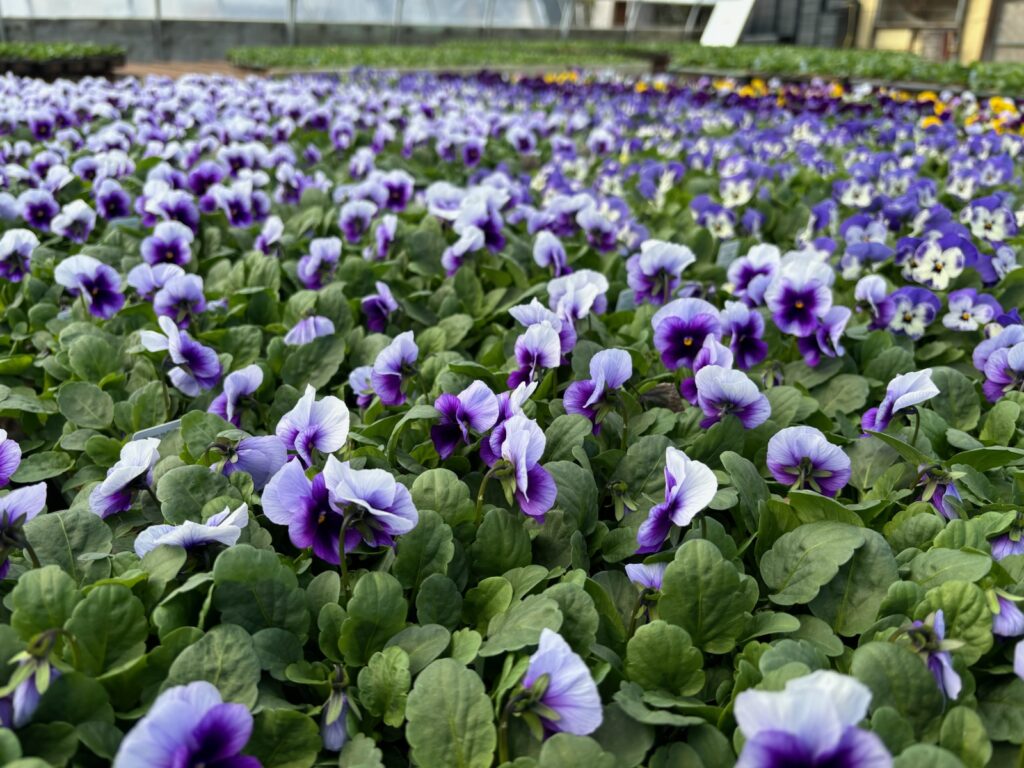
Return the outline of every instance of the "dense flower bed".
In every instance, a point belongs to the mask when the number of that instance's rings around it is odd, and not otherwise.
[[[965,66],[956,61],[935,62],[908,52],[825,48],[778,45],[765,46],[709,47],[694,43],[589,41],[585,40],[509,40],[493,39],[484,41],[450,40],[438,45],[245,46],[228,50],[228,59],[235,65],[257,70],[280,69],[334,70],[368,66],[379,68],[475,68],[508,69],[542,66],[617,66],[649,63],[679,71],[717,70],[749,76],[802,78],[817,77],[969,87],[983,93],[1010,94],[1024,92],[1024,65],[1012,62],[975,62]]]
[[[835,87],[601,82],[573,75],[518,80],[365,74],[353,79],[36,82],[4,78],[0,250],[0,461],[4,615],[0,636],[0,752],[6,765],[225,766],[624,766],[978,766],[1013,759],[1024,737],[1024,550],[1022,421],[1024,417],[1024,270],[1017,268],[1021,124],[1014,103]]]

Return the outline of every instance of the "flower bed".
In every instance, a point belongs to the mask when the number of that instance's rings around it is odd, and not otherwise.
[[[605,79],[570,72],[542,77],[395,75],[60,84],[6,77],[0,248],[0,531],[0,751],[7,766],[423,766],[936,766],[1011,764],[1024,740],[1024,555],[1022,505],[1024,351],[1018,233],[1021,120],[1014,102],[814,85]]]
[[[766,46],[708,47],[692,44],[591,41],[492,41],[482,42],[456,41],[434,46],[242,47],[229,51],[228,58],[234,65],[259,71],[302,69],[320,71],[343,70],[361,67],[412,69],[421,68],[446,69],[484,68],[510,70],[527,67],[649,65],[660,71],[667,66],[680,73],[702,70],[747,77],[819,78],[847,80],[870,80],[888,83],[897,81],[942,87],[970,88],[982,93],[1015,94],[1024,91],[1024,65],[1002,62],[978,62],[965,66],[955,62],[934,62],[903,52],[850,50],[787,46]]]
[[[0,44],[0,72],[12,72],[16,75],[53,79],[60,77],[109,76],[114,68],[124,63],[124,49],[118,46],[70,43],[38,43],[10,42]]]

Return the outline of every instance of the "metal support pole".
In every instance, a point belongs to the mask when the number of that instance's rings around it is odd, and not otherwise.
[[[398,43],[400,35],[400,28],[402,21],[404,6],[404,0],[394,0],[393,17],[392,21],[393,33],[393,43]]]
[[[496,0],[487,0],[485,7],[484,24],[485,29],[490,30],[493,28],[494,22]]]
[[[638,0],[634,0],[628,5],[626,25],[627,32],[631,33],[634,32],[637,26],[641,7],[641,2]]]
[[[154,15],[153,20],[154,48],[157,60],[164,60],[162,36],[162,7],[161,0],[154,0]]]
[[[563,38],[568,38],[571,29],[574,12],[574,6],[575,0],[562,0],[562,13],[560,23],[560,36]]]
[[[297,5],[297,0],[288,0],[287,33],[287,42],[289,46],[295,46],[296,42]]]

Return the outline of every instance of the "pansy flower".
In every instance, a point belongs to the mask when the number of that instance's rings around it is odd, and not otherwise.
[[[740,371],[728,369],[718,365],[709,365],[698,371],[695,376],[698,404],[706,415],[700,424],[706,429],[728,415],[735,415],[746,429],[751,429],[765,422],[771,414],[771,406],[766,396],[762,394],[746,374]]]
[[[153,267],[159,264],[172,264],[183,266],[189,263],[192,257],[191,245],[195,236],[190,228],[176,221],[164,221],[157,224],[152,234],[143,240],[141,246],[141,254],[145,262]]]
[[[968,332],[976,331],[988,324],[996,317],[1002,314],[1002,308],[994,298],[985,294],[979,294],[975,289],[965,288],[950,292],[947,297],[948,305],[948,312],[943,318],[943,325],[952,330]]]
[[[317,450],[327,455],[342,449],[348,438],[350,416],[347,406],[339,398],[329,395],[317,400],[315,387],[307,385],[305,392],[292,409],[282,416],[276,427],[276,433],[287,449],[295,451],[307,467],[313,464],[313,451]]]
[[[642,554],[658,551],[666,540],[673,524],[685,528],[711,501],[718,490],[718,483],[713,472],[703,463],[692,460],[680,450],[670,447],[666,451],[664,472],[665,484],[664,501],[652,507],[647,518],[640,526],[637,536],[638,546],[637,553]]]
[[[301,318],[285,335],[282,340],[287,346],[302,346],[311,342],[317,338],[334,334],[336,330],[333,321],[326,317],[317,314]]]
[[[133,490],[152,484],[152,469],[159,458],[159,439],[147,438],[142,440],[130,441],[121,449],[119,459],[107,472],[105,479],[94,488],[89,497],[89,506],[91,511],[102,518],[128,510],[131,506]]]
[[[252,364],[239,370],[229,373],[224,379],[222,393],[215,397],[208,408],[208,412],[215,414],[237,426],[241,423],[240,406],[244,398],[252,396],[262,384],[264,376],[263,371],[258,365]]]
[[[938,387],[931,380],[932,369],[924,369],[917,372],[899,374],[888,383],[885,394],[879,406],[866,411],[861,419],[862,426],[865,430],[884,431],[897,413],[910,409],[940,394]]]
[[[389,315],[398,309],[399,305],[394,298],[390,289],[384,282],[378,281],[374,284],[378,292],[364,297],[361,301],[361,307],[366,320],[366,325],[368,330],[375,333],[381,333],[386,329]]]
[[[688,247],[658,240],[646,240],[641,245],[641,252],[633,255],[626,263],[627,271],[627,282],[634,292],[634,298],[637,303],[667,304],[679,287],[681,274],[690,265],[696,261],[696,257]]]
[[[84,255],[69,256],[59,262],[54,271],[54,281],[64,287],[72,296],[81,297],[92,315],[104,319],[112,318],[125,304],[125,298],[121,288],[121,277],[115,269],[90,256]]]
[[[891,296],[893,304],[893,313],[889,325],[889,329],[895,332],[904,334],[914,340],[920,339],[933,321],[941,308],[941,303],[937,296],[926,288],[910,287],[903,287],[893,292]]]
[[[847,768],[891,768],[893,760],[885,745],[877,735],[858,726],[867,716],[872,694],[868,687],[854,678],[829,670],[818,670],[808,675],[789,680],[782,691],[745,690],[735,699],[735,718],[745,740],[735,768],[780,768],[784,766],[843,766]]]
[[[166,351],[173,367],[167,372],[172,384],[181,392],[190,397],[197,397],[202,390],[210,390],[220,382],[222,368],[216,352],[194,340],[186,331],[181,331],[172,319],[162,315],[157,321],[163,333],[145,330],[140,332],[140,341],[147,352]]]
[[[211,516],[203,523],[198,523],[188,520],[180,525],[163,524],[150,526],[139,533],[133,546],[136,555],[141,558],[159,546],[173,546],[189,550],[212,543],[217,543],[227,546],[232,546],[238,541],[242,530],[249,523],[247,504],[242,504],[233,511],[228,506],[221,512]]]
[[[660,355],[663,363],[668,370],[675,370],[683,366],[692,368],[694,359],[703,346],[706,338],[710,337],[720,340],[722,335],[722,325],[718,310],[708,302],[695,298],[681,298],[668,303],[656,312],[651,321],[654,332],[654,344]]]
[[[437,451],[442,460],[451,456],[460,442],[468,445],[471,441],[470,430],[481,433],[490,429],[498,419],[499,413],[498,399],[489,387],[481,381],[475,381],[458,394],[444,393],[436,399],[434,406],[440,415],[438,423],[430,428],[431,437]]]
[[[632,375],[632,361],[629,353],[621,349],[610,349],[596,352],[589,363],[590,379],[570,383],[563,396],[563,403],[566,413],[584,415],[594,423],[595,435],[600,427],[599,419],[601,406],[608,398],[610,393],[622,387]]]

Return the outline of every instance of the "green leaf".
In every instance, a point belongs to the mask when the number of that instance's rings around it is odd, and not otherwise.
[[[76,639],[78,664],[79,670],[93,676],[138,657],[145,653],[148,628],[145,609],[140,600],[127,587],[112,584],[95,587],[76,606],[64,628]]]
[[[850,637],[864,633],[876,620],[878,610],[888,591],[890,585],[899,579],[896,560],[889,545],[881,535],[874,531],[865,529],[861,532],[864,538],[864,545],[858,548],[851,559],[840,567],[835,577],[823,587],[809,606],[814,615],[827,622],[840,635]]]
[[[285,671],[289,664],[300,662],[303,656],[301,642],[297,636],[291,632],[275,627],[269,627],[258,631],[252,635],[253,645],[260,660],[261,668],[269,672],[274,678],[282,681],[286,679]]]
[[[74,580],[56,565],[49,565],[42,568],[27,571],[18,579],[9,597],[9,605],[14,610],[9,622],[21,638],[27,642],[34,636],[46,630],[62,628],[81,598]]]
[[[915,466],[927,465],[934,462],[934,458],[927,455],[908,443],[894,436],[887,433],[871,430],[867,430],[868,434],[892,448],[908,462]]]
[[[350,666],[364,666],[372,655],[383,648],[389,639],[405,627],[407,608],[400,583],[391,575],[380,572],[369,572],[359,579],[347,608],[347,617],[341,627],[339,648]]]
[[[85,510],[70,510],[61,512],[39,515],[24,526],[24,531],[42,565],[57,564],[80,584],[92,577],[109,574],[109,565],[104,561],[84,562],[79,559],[85,554],[107,554],[111,551],[112,533],[100,517]]]
[[[495,508],[488,511],[477,532],[476,539],[469,549],[469,559],[474,571],[482,576],[500,575],[511,569],[528,565],[531,559],[531,544],[529,535],[524,527],[524,515]]]
[[[65,722],[77,725],[88,722],[114,724],[114,711],[109,701],[107,692],[103,685],[80,672],[70,671],[63,674],[58,678],[51,678],[50,685],[40,698],[38,707],[32,717],[33,722]]]
[[[121,366],[121,354],[100,336],[94,335],[81,335],[73,340],[68,349],[68,362],[72,372],[85,382],[99,383],[107,374],[120,372]]]
[[[608,753],[614,756],[617,766],[639,766],[654,742],[655,732],[652,726],[634,721],[632,717],[626,714],[618,702],[604,706],[603,713],[603,720],[599,728],[592,734],[592,738]],[[580,763],[563,763],[568,767]]]
[[[974,381],[955,369],[941,366],[933,369],[932,380],[942,395],[929,401],[928,406],[942,417],[950,427],[966,431],[974,430],[980,420],[981,408]]]
[[[208,451],[220,433],[229,430],[234,429],[234,425],[217,415],[203,411],[190,411],[181,418],[181,435],[184,441],[186,450],[193,458],[199,458]]]
[[[57,392],[57,401],[60,412],[69,421],[80,427],[102,429],[110,425],[113,420],[114,404],[112,397],[94,384],[82,382],[65,382]]]
[[[544,465],[555,481],[557,489],[556,507],[563,510],[570,515],[579,530],[587,534],[592,531],[597,521],[598,499],[598,489],[592,472],[570,461],[556,461]]]
[[[444,574],[454,555],[455,550],[451,528],[444,522],[439,514],[431,509],[420,510],[418,524],[413,530],[400,538],[397,548],[397,555],[391,570],[405,588],[418,589],[424,580],[433,574]]]
[[[59,768],[67,764],[78,749],[79,742],[76,729],[68,723],[56,722],[47,724],[33,723],[19,730],[19,738],[26,758],[16,761],[4,768]],[[42,764],[29,759],[29,756],[41,758]]]
[[[757,530],[757,523],[760,503],[768,499],[770,495],[767,484],[755,467],[749,460],[732,451],[727,451],[721,454],[721,464],[729,474],[735,487],[739,494],[740,501],[739,508],[748,531],[752,532]]]
[[[45,452],[34,453],[24,458],[10,479],[21,484],[34,483],[51,478],[57,477],[70,471],[74,466],[74,460],[69,454],[58,451],[43,451]]]
[[[238,625],[223,624],[213,628],[198,641],[184,650],[173,662],[163,685],[163,689],[199,680],[206,680],[217,687],[226,701],[238,702],[251,708],[256,702],[258,695],[257,686],[261,676],[261,666],[250,635]]]
[[[410,671],[414,676],[418,673],[441,654],[448,647],[451,637],[447,629],[438,625],[425,624],[409,626],[392,637],[388,642],[386,647],[400,647],[408,654]]]
[[[202,519],[202,510],[206,503],[219,497],[230,497],[241,501],[240,495],[224,476],[201,465],[187,465],[171,469],[161,476],[157,484],[156,495],[161,504],[161,509],[167,521],[178,526],[188,520],[198,521]]]
[[[893,762],[893,768],[963,768],[963,763],[954,755],[948,751],[930,744],[915,744],[903,751]]]
[[[485,629],[492,618],[507,610],[512,602],[514,591],[510,582],[502,577],[489,577],[481,581],[478,585],[467,592],[463,607],[463,614],[465,622],[480,629]]]
[[[816,388],[812,394],[817,399],[822,412],[831,418],[838,414],[849,414],[861,410],[867,402],[870,390],[869,384],[864,377],[853,374],[839,374],[820,387]]]
[[[851,461],[851,477],[850,482],[853,487],[861,491],[868,491],[874,486],[875,482],[899,460],[899,454],[887,445],[879,445],[870,440],[862,439],[853,443],[846,451]]]
[[[614,755],[606,751],[592,738],[564,733],[558,733],[545,740],[540,752],[538,763],[538,768],[571,768],[575,766],[586,766],[590,768],[617,768],[618,764]]]
[[[237,624],[250,633],[272,627],[283,629],[304,639],[308,629],[309,617],[304,593],[298,586],[294,573],[281,563],[273,551],[256,549],[249,545],[237,545],[219,553],[213,569],[215,584],[212,603],[225,623]]]
[[[596,639],[600,618],[593,600],[582,587],[572,583],[562,582],[549,587],[541,594],[557,602],[563,619],[559,632],[573,650],[584,658],[589,654]]]
[[[935,547],[916,556],[910,564],[910,574],[912,579],[925,588],[935,587],[949,581],[967,581],[976,582],[988,574],[992,566],[992,558],[985,554]]]
[[[344,338],[336,334],[317,338],[311,342],[291,349],[286,358],[281,370],[281,379],[286,383],[302,391],[308,383],[318,389],[327,385],[337,372],[345,358],[346,352],[346,344]]]
[[[865,543],[863,529],[841,523],[821,522],[804,525],[780,537],[761,560],[761,573],[765,583],[776,592],[768,597],[780,606],[808,603],[816,597],[822,587],[836,576],[840,567],[851,559],[855,551]]]
[[[939,739],[940,746],[959,756],[961,760],[967,768],[986,768],[992,755],[992,746],[981,719],[975,711],[966,707],[958,706],[950,710],[943,719]]]
[[[407,702],[406,710],[408,721],[406,737],[410,745],[412,758],[422,768],[490,768],[493,761],[497,738],[490,701],[479,675],[451,659],[439,659],[426,668],[419,676]]]
[[[625,670],[628,678],[647,689],[662,690],[671,694],[686,696],[693,695],[700,691],[704,684],[703,657],[699,650],[694,648],[689,635],[683,628],[657,620],[639,628],[628,643]]]
[[[428,509],[436,511],[443,515],[447,515],[472,501],[469,488],[454,472],[443,467],[426,471],[416,477],[410,489],[414,505],[421,511]]]
[[[990,446],[961,452],[954,455],[945,463],[949,466],[966,465],[978,471],[986,471],[1000,467],[1018,464],[1024,460],[1024,450],[1010,447]]]
[[[1024,680],[1015,677],[978,692],[978,712],[990,738],[995,741],[1006,741],[1016,744],[1024,744]]]
[[[447,576],[439,574],[435,574],[426,578],[421,585],[415,601],[417,617],[421,622],[438,624],[452,630],[458,625],[462,613],[463,599],[457,585]]]
[[[389,647],[374,654],[367,666],[360,671],[358,677],[359,701],[368,712],[380,718],[391,727],[400,727],[404,721],[407,698],[411,685],[412,676],[409,669],[409,656],[401,647]]]
[[[587,417],[577,414],[564,414],[556,417],[545,431],[546,445],[543,462],[570,461],[573,457],[573,449],[582,446],[586,437],[592,434],[593,425]]]
[[[245,748],[244,753],[257,757],[264,768],[309,768],[314,764],[322,746],[320,730],[316,722],[306,715],[292,709],[264,709],[254,716],[252,736]]]
[[[739,638],[743,636],[751,620],[751,612],[758,599],[758,589],[754,579],[739,572],[735,565],[723,558],[718,548],[706,540],[694,539],[685,542],[677,551],[673,562],[668,565],[663,578],[663,586],[658,604],[659,617],[686,630],[696,646],[708,653],[727,653],[735,647]]]
[[[480,656],[485,657],[494,656],[537,644],[542,630],[546,628],[556,631],[562,626],[563,616],[557,602],[547,597],[532,595],[513,605],[507,612],[498,614],[491,619],[488,626],[487,639],[480,651]]]
[[[995,404],[989,412],[979,434],[979,438],[983,443],[999,446],[1009,445],[1016,431],[1017,421],[1021,414],[1021,405],[1008,400],[1001,400]]]
[[[963,641],[964,645],[955,652],[969,665],[975,664],[993,645],[992,624],[992,615],[983,591],[977,585],[962,581],[948,581],[928,591],[916,610],[914,618],[922,619],[928,614],[939,609],[943,610],[946,630],[946,638]]]
[[[941,713],[943,706],[943,697],[925,663],[914,653],[903,645],[886,642],[871,642],[854,650],[851,666],[851,674],[872,690],[871,710],[887,706],[894,709],[914,726],[916,733],[921,734],[933,719]]]
[[[343,768],[385,768],[382,759],[383,755],[372,739],[358,732],[347,741],[340,754],[339,765]]]

